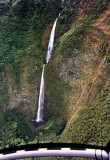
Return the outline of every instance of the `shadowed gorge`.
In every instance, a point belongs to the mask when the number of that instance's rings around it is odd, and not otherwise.
[[[44,143],[67,143],[90,144],[104,146],[107,144],[110,138],[110,55],[110,0],[75,0],[65,1],[62,6],[62,1],[56,0],[29,0],[28,2],[24,0],[20,0],[4,1],[6,0],[0,2],[0,81],[0,148],[8,147],[25,144]],[[57,21],[56,31],[55,35],[54,46],[51,54],[51,58],[45,66],[44,87],[45,92],[44,96],[43,119],[46,123],[41,126],[37,127],[37,131],[30,121],[36,117],[37,107],[39,96],[40,86],[40,82],[43,64],[47,62],[45,59],[47,54],[49,38],[51,33],[52,27],[60,12],[61,14]],[[54,157],[52,158],[44,158],[48,160],[55,159],[78,159],[76,158],[63,158]],[[44,159],[42,158],[33,158],[36,159]]]

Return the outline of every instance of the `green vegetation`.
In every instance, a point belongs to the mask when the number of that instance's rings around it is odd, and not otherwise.
[[[62,139],[64,141],[71,141],[74,143],[80,143],[85,144],[93,142],[96,142],[93,144],[98,145],[106,146],[108,142],[110,136],[109,131],[110,112],[109,108],[110,96],[110,86],[109,86],[110,84],[107,82],[106,88],[105,86],[97,97],[97,102],[96,106],[83,106],[79,116],[71,123],[67,131],[63,134]]]
[[[34,135],[34,131],[33,128],[32,128],[28,125],[27,121],[29,121],[28,115],[26,115],[26,114],[23,110],[23,104],[21,109],[21,106],[20,109],[22,111],[19,111],[19,107],[17,108],[15,108],[11,110],[7,110],[5,113],[5,115],[1,116],[2,119],[0,127],[0,131],[1,135],[0,133],[1,146],[3,147],[8,146],[6,147],[10,146],[10,147],[15,145],[19,145],[27,143],[27,142],[29,139],[32,140]]]
[[[102,1],[104,0],[99,0],[101,1],[98,1],[94,4],[90,10],[89,9],[85,16],[81,21],[79,25],[78,25],[74,28],[73,28],[67,32],[59,39],[57,52],[59,53],[63,53],[63,56],[69,57],[73,55],[75,55],[75,49],[81,49],[83,42],[84,44],[84,39],[90,29],[90,25],[96,21],[96,20],[102,12],[107,6],[108,4],[108,0]],[[63,16],[62,14],[61,18]]]
[[[58,28],[58,35],[59,37],[63,35],[63,34],[69,30],[71,23],[72,20],[72,24],[76,19],[76,15],[75,6],[70,2],[68,2],[64,8],[61,13],[61,16],[59,18],[59,26],[62,26]]]
[[[37,133],[35,133],[35,129],[30,123],[30,119],[34,116],[33,109],[37,102],[37,97],[35,100],[33,108],[30,107],[32,102],[25,102],[21,101],[14,106],[14,108],[9,108],[10,97],[10,93],[8,93],[8,89],[9,85],[6,81],[7,73],[9,73],[15,84],[13,84],[19,93],[21,88],[20,76],[23,74],[23,68],[27,67],[26,70],[29,74],[27,82],[29,85],[35,82],[35,88],[37,86],[37,91],[39,91],[40,78],[45,55],[46,55],[46,51],[41,43],[44,30],[48,25],[53,23],[60,9],[60,4],[59,0],[53,1],[42,1],[23,0],[14,5],[9,7],[0,17],[0,60],[0,134],[0,148],[13,146],[17,145],[50,142],[62,142],[85,143],[106,145],[110,136],[109,132],[110,110],[109,112],[110,86],[110,80],[108,77],[109,69],[108,65],[110,62],[109,46],[104,42],[100,47],[97,56],[92,58],[87,55],[84,57],[80,57],[83,52],[84,55],[83,45],[85,42],[85,38],[91,29],[91,25],[96,22],[100,15],[106,8],[109,0],[99,0],[86,12],[84,17],[79,22],[77,26],[71,29],[70,28],[71,24],[77,19],[77,11],[72,1],[69,2],[62,12],[61,16],[59,18],[57,37],[55,45],[50,62],[45,68],[45,95],[44,118],[46,124],[37,128]],[[94,77],[88,74],[86,78],[85,77],[86,73],[82,74],[78,77],[72,72],[76,67],[82,71],[80,60],[77,67],[73,61],[78,61],[77,57],[80,58],[85,58],[85,62],[82,59],[82,63],[90,64],[83,69],[89,68],[90,72],[98,69],[100,73],[100,77]],[[85,104],[81,101],[76,107],[74,102],[72,102],[69,107],[68,101],[73,101],[76,99],[80,99],[80,94],[85,86],[85,79],[89,79],[91,85],[87,84],[88,86],[87,98],[91,97],[90,102]],[[97,96],[94,96],[95,95],[94,91],[89,93],[89,89],[96,85],[92,83],[92,79],[97,82],[96,91]],[[73,70],[69,70],[69,75],[65,73],[66,71],[65,66],[70,67],[68,64],[71,59]],[[32,91],[26,93],[36,97],[32,87]],[[77,115],[74,115],[74,110],[78,108],[79,106],[79,111]],[[70,80],[74,83],[71,84],[68,79],[69,76],[75,79]],[[95,104],[91,102],[94,97],[96,97],[96,101]],[[31,59],[31,63],[24,65]],[[106,62],[102,59],[105,55]],[[105,77],[101,75],[104,71]],[[71,91],[73,96],[69,97]],[[93,59],[89,63],[89,58]],[[104,66],[106,70],[101,70]],[[76,120],[71,118],[75,116]],[[55,158],[46,158],[50,160]],[[62,76],[63,71],[65,77]],[[80,84],[80,88],[76,86]],[[28,68],[29,65],[33,68]],[[75,95],[76,90],[78,94]],[[93,60],[97,58],[99,60]],[[64,157],[66,159],[72,159]],[[78,72],[79,70],[74,71]]]
[[[33,142],[37,140],[37,142],[42,143],[47,143],[58,142],[59,135],[61,134],[64,129],[66,125],[66,119],[61,117],[60,117],[56,119],[55,119],[51,117],[51,121],[50,119],[46,124],[46,125],[39,127],[37,131],[37,135],[34,140]]]
[[[44,9],[46,10],[43,13],[44,5],[48,5],[45,7],[49,7],[49,4],[44,3],[46,4],[39,3],[35,6],[34,2],[30,1],[28,1],[28,2],[24,0],[25,1],[20,1],[16,6],[12,7],[11,12],[8,12],[6,16],[2,18],[1,16],[1,21],[0,30],[2,31],[0,35],[1,44],[0,49],[1,47],[1,57],[4,57],[4,61],[1,62],[6,64],[4,65],[9,65],[12,73],[13,77],[18,84],[19,80],[19,76],[21,65],[23,61],[26,57],[28,58],[32,57],[37,60],[36,61],[36,65],[35,67],[36,71],[36,75],[37,74],[41,73],[42,58],[41,49],[41,38],[42,32],[46,25],[52,21],[53,21],[53,17],[55,17],[54,13],[55,11],[53,9],[53,15],[50,14],[48,10]],[[43,18],[44,16],[45,14],[45,19]]]
[[[44,130],[47,130],[53,125],[54,121],[52,120],[49,124],[49,125],[44,128]]]
[[[72,29],[67,32],[61,37],[57,41],[54,48],[51,60],[46,68],[45,75],[45,89],[46,91],[45,96],[45,100],[44,115],[45,119],[49,120],[53,119],[51,118],[53,117],[57,119],[60,116],[66,117],[67,115],[68,109],[66,105],[65,93],[69,93],[71,90],[71,88],[68,83],[64,82],[59,75],[59,69],[61,64],[66,60],[63,59],[67,58],[67,59],[72,57],[75,56],[75,57],[83,51],[83,47],[82,47],[86,36],[89,32],[91,28],[91,26],[97,19],[104,9],[107,7],[108,1],[104,1],[100,0],[100,2],[95,3],[92,8],[88,11],[87,12],[85,16],[76,27]],[[81,107],[81,111],[79,117],[76,117],[76,120],[72,121],[70,124],[68,131],[66,130],[65,129],[63,133],[61,132],[58,133],[59,129],[62,125],[61,121],[59,119],[58,122],[59,125],[56,126],[56,130],[55,134],[53,133],[47,133],[50,137],[46,136],[46,134],[40,132],[42,141],[45,142],[44,137],[48,137],[47,138],[51,143],[51,135],[53,135],[52,138],[61,142],[85,143],[97,142],[95,143],[100,144],[105,145],[108,141],[108,139],[109,135],[104,138],[101,134],[101,131],[104,132],[103,128],[108,129],[108,121],[106,121],[102,120],[103,125],[99,124],[99,128],[95,129],[97,125],[100,120],[100,115],[102,111],[105,116],[109,110],[105,107],[104,109],[104,105],[100,110],[100,107],[96,107],[95,110],[93,104],[84,107]],[[64,128],[68,125],[69,120],[68,119],[67,124],[65,123]],[[54,124],[51,127],[51,122],[47,129],[50,125],[50,130]],[[97,138],[100,133],[100,137],[99,139]],[[56,132],[59,136],[55,136]],[[63,13],[60,19],[61,20],[63,15]],[[58,58],[60,57],[59,54],[63,58]],[[99,140],[102,138],[102,141]],[[58,27],[62,27],[62,23],[61,26]],[[96,67],[98,67],[98,63]],[[60,126],[59,128],[57,127]]]
[[[42,34],[44,30],[48,24],[53,23],[60,8],[60,1],[56,0],[56,2],[52,1],[43,1],[21,0],[14,5],[10,4],[4,4],[4,8],[2,8],[3,14],[0,14],[0,31],[1,29],[0,36],[0,116],[1,114],[0,123],[0,138],[1,147],[18,145],[27,143],[32,140],[35,135],[35,130],[30,121],[30,120],[34,114],[33,112],[31,107],[29,107],[30,103],[20,101],[22,102],[16,104],[15,108],[11,109],[9,107],[10,97],[10,93],[8,93],[8,89],[10,84],[7,84],[7,78],[7,72],[13,80],[14,89],[16,89],[19,93],[21,85],[20,77],[23,73],[23,69],[25,62],[31,60],[32,62],[26,66],[27,70],[30,74],[28,80],[29,85],[35,81],[37,76],[37,82],[34,84],[39,83],[42,69],[42,65],[44,61],[43,57],[45,57],[46,52],[43,47],[41,43]],[[31,71],[28,69],[30,64],[32,66]],[[39,84],[37,89],[39,91]]]
[[[45,73],[45,91],[46,89],[45,98],[45,106],[47,107],[44,107],[44,112],[45,118],[49,117],[47,118],[53,117],[56,113],[56,118],[59,117],[59,113],[62,112],[64,112],[65,108],[64,110],[64,94],[63,87],[64,87],[60,79],[58,72],[58,67],[53,58],[52,57],[51,61],[47,67]],[[48,109],[48,113],[47,111]]]
[[[84,45],[86,35],[90,33],[91,27],[92,29],[91,25],[96,22],[100,15],[106,8],[108,4],[107,0],[104,1],[100,0],[95,3],[90,10],[87,11],[85,16],[84,17],[76,27],[72,29],[67,32],[61,37],[58,39],[55,45],[51,61],[49,62],[45,76],[46,78],[45,83],[46,81],[46,92],[45,107],[44,112],[45,110],[45,116],[47,119],[53,116],[57,118],[57,115],[60,115],[60,112],[65,118],[67,115],[67,107],[65,103],[66,99],[65,100],[65,95],[69,90],[69,85],[64,82],[59,75],[59,70],[60,66],[62,63],[66,63],[66,58],[68,59],[67,60],[73,57],[74,56],[75,58],[80,55],[83,51],[83,43]],[[67,122],[66,127],[63,132],[62,134],[61,132],[59,138],[58,136],[58,141],[61,142],[86,143],[93,143],[99,145],[106,145],[110,136],[108,133],[109,127],[109,117],[110,113],[108,108],[109,100],[109,96],[107,92],[108,97],[107,97],[106,101],[101,102],[101,104],[98,103],[99,99],[100,98],[96,97],[96,99],[97,103],[95,107],[92,103],[92,102],[88,105],[83,105],[83,101],[81,107],[79,106],[81,110],[77,116],[69,124],[69,119]],[[104,77],[98,78],[97,85],[98,83],[96,91],[97,90],[98,90],[97,97],[98,96],[102,94],[103,91],[100,92],[101,88],[103,90],[102,86],[105,82],[103,81]],[[97,56],[101,56],[102,58],[105,54],[110,55],[106,51],[107,44],[103,43],[102,45],[103,47],[99,49],[98,54]],[[95,68],[97,69],[100,63],[101,58],[99,57],[100,58]],[[75,117],[74,116],[74,113],[72,110],[71,116]],[[91,96],[95,94],[96,93],[91,93]],[[106,132],[107,134],[108,135],[104,136]],[[60,54],[62,58],[60,60]],[[96,63],[98,61],[92,61]],[[62,25],[60,26],[58,27],[62,27]],[[108,58],[109,60],[109,55]],[[100,90],[99,88],[100,85]]]

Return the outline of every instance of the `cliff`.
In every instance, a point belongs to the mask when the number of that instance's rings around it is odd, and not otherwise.
[[[110,40],[110,32],[109,34],[110,27],[109,22],[110,20],[109,1],[71,1],[64,9],[59,20],[57,31],[58,38],[56,42],[54,50],[50,64],[47,66],[46,77],[46,101],[44,111],[45,109],[46,118],[55,114],[57,118],[60,116],[66,117],[66,123],[63,132],[61,131],[59,136],[57,140],[61,142],[82,143],[100,145],[105,146],[108,142],[110,137],[109,130],[109,118],[110,114],[109,109],[110,92],[109,71],[110,66],[109,63],[109,56],[110,48],[109,44]]]
[[[22,1],[17,2],[16,5],[10,4],[10,8],[1,15],[1,26],[2,34],[0,34],[1,48],[1,57],[2,61],[0,62],[1,68],[1,93],[0,97],[1,103],[1,121],[4,125],[2,128],[3,134],[6,130],[6,126],[11,126],[7,129],[10,134],[11,141],[7,144],[8,134],[4,138],[5,145],[18,145],[25,142],[26,143],[57,142],[67,142],[100,145],[104,146],[108,143],[110,136],[109,129],[110,111],[109,107],[110,101],[110,31],[110,4],[109,0],[72,0],[68,2],[65,1],[61,14],[58,20],[54,47],[51,59],[49,63],[46,67],[45,76],[45,94],[44,117],[47,123],[38,129],[36,137],[34,127],[30,124],[29,120],[35,116],[37,107],[41,70],[45,59],[49,36],[53,24],[57,16],[59,11],[61,11],[61,2],[57,1],[49,1],[44,3],[43,1],[29,1],[29,3]],[[26,136],[27,129],[29,134]],[[31,140],[35,135],[34,141]],[[16,142],[13,140],[17,138]],[[49,4],[54,4],[53,6]]]

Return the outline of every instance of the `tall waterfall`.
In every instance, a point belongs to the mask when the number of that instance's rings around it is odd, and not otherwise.
[[[48,50],[46,58],[46,63],[48,63],[51,56],[51,54],[53,47],[54,43],[55,31],[58,18],[57,18],[54,23],[51,33],[49,42],[48,46]]]
[[[41,81],[40,88],[39,97],[38,108],[37,117],[36,121],[39,122],[43,120],[43,112],[44,98],[44,71],[45,65],[44,63],[41,77]]]
[[[41,77],[40,91],[39,94],[38,109],[37,113],[37,117],[35,121],[38,122],[42,122],[43,120],[43,113],[44,99],[44,71],[45,65],[44,63]],[[46,63],[47,65],[51,56],[52,48],[53,50],[54,41],[56,26],[57,22],[58,18],[57,18],[54,23],[50,36],[50,40],[49,41],[47,54],[46,59]]]

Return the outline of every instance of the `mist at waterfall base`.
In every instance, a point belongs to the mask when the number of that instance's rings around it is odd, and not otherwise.
[[[48,49],[46,59],[46,64],[43,64],[42,74],[41,77],[40,90],[39,94],[38,109],[36,119],[32,119],[31,121],[35,126],[36,127],[43,125],[46,123],[43,119],[43,113],[44,99],[44,77],[45,65],[48,64],[49,60],[50,60],[53,47],[54,43],[54,39],[55,35],[56,26],[58,18],[57,18],[54,23],[50,36],[49,42],[48,45]],[[60,17],[60,14],[59,15]]]

